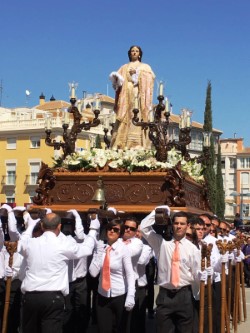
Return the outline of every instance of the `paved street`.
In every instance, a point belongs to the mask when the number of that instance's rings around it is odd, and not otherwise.
[[[237,333],[249,333],[250,331],[250,288],[245,288],[246,292],[246,300],[247,314],[247,318],[246,322],[243,322],[238,325],[238,328]],[[147,319],[146,328],[146,333],[154,333],[156,332],[155,325],[155,320],[149,319]],[[96,326],[90,326],[88,333],[97,333],[97,330]],[[158,288],[156,285],[156,295],[157,293]],[[234,331],[231,327],[231,332],[235,332]]]

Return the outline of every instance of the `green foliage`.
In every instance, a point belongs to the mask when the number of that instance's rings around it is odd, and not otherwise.
[[[216,194],[216,177],[214,168],[215,164],[215,159],[214,144],[213,135],[211,135],[211,145],[209,149],[210,157],[206,163],[206,167],[203,174],[207,186],[208,192],[208,197],[210,204],[210,205],[212,212],[216,212],[217,195]],[[212,90],[211,83],[209,80],[206,93],[206,99],[204,117],[204,125],[203,127],[204,131],[210,132],[212,133],[213,126],[212,125],[212,111],[211,92]]]
[[[225,218],[224,217],[225,205],[225,195],[223,187],[223,180],[221,166],[221,148],[220,144],[218,144],[218,148],[217,165],[216,179],[217,191],[217,196],[216,215],[221,219]]]

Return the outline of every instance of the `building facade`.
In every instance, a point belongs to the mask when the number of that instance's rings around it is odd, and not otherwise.
[[[230,219],[234,217],[236,213],[240,213],[242,217],[245,221],[249,220],[250,194],[250,147],[245,148],[243,144],[243,138],[231,138],[227,139],[220,139],[221,147],[222,171],[225,195],[225,201],[226,205],[225,210],[225,217]]]

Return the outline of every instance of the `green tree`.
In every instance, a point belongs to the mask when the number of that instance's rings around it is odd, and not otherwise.
[[[209,148],[209,157],[206,161],[206,165],[204,171],[204,177],[206,184],[207,188],[208,198],[212,212],[216,213],[216,203],[217,199],[216,192],[216,177],[214,168],[215,164],[214,138],[213,137],[212,132],[213,128],[212,123],[212,112],[211,91],[212,91],[211,82],[209,81],[207,86],[206,95],[205,109],[204,116],[204,124],[203,128],[205,132],[210,132],[211,134],[211,144]],[[203,149],[207,149],[205,146]]]
[[[216,215],[221,219],[225,218],[224,217],[225,205],[225,195],[223,187],[223,182],[221,166],[221,147],[219,143],[218,144],[218,149],[217,162],[216,181],[216,185],[217,187],[216,192],[217,197],[216,210]]]

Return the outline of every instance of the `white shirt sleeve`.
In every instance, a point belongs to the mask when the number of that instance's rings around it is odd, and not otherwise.
[[[18,231],[17,228],[17,221],[16,219],[13,211],[9,211],[11,212],[8,212],[8,229],[11,242],[12,241],[16,241],[20,239],[21,235]]]
[[[126,250],[126,247],[124,247],[123,263],[124,268],[127,282],[127,295],[132,296],[134,297],[135,293],[135,283],[134,272],[132,264],[130,255],[129,254]]]

